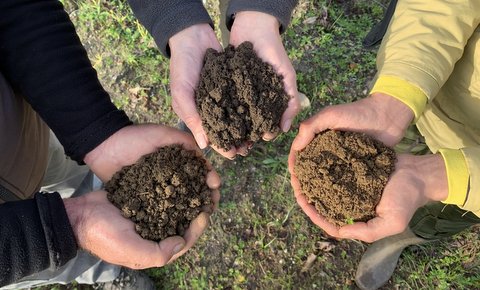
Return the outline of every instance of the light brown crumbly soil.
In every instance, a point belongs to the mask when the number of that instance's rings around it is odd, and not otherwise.
[[[247,141],[258,141],[265,132],[277,133],[280,129],[279,125],[282,115],[286,109],[290,98],[284,90],[283,77],[277,74],[271,65],[261,60],[254,51],[252,43],[244,42],[236,48],[229,46],[222,52],[217,52],[212,49],[207,50],[198,88],[195,93],[197,107],[210,142],[220,148],[228,150],[233,146],[237,147]]]
[[[191,221],[198,216],[201,211],[211,212],[213,204],[211,197],[211,191],[207,185],[206,178],[208,170],[204,159],[197,156],[195,151],[183,149],[180,145],[171,145],[160,149],[156,152],[144,156],[137,163],[123,168],[112,177],[105,187],[108,192],[108,200],[122,211],[123,216],[132,220],[135,224],[135,229],[142,238],[154,241],[159,241],[171,236],[178,235],[183,236]]]
[[[350,222],[367,221],[375,217],[375,209],[380,200],[384,188],[395,167],[396,156],[394,151],[380,142],[362,133],[327,130],[317,135],[305,149],[297,153],[294,171],[300,182],[302,192],[307,198],[310,203],[314,205],[318,212],[333,224],[340,226]]]

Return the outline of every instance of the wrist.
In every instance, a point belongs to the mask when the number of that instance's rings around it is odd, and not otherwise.
[[[214,32],[210,25],[205,23],[196,24],[182,30],[171,37],[168,42],[172,54],[179,49],[192,46],[200,47],[202,50],[206,50],[208,48],[217,48],[218,41]]]
[[[415,156],[414,163],[416,170],[416,174],[421,180],[422,185],[424,189],[425,197],[432,201],[441,201],[445,200],[448,196],[448,182],[446,169],[444,161],[440,154],[428,154],[430,155],[419,156]]]
[[[79,246],[82,246],[80,242],[81,238],[81,234],[82,230],[81,229],[83,221],[84,206],[85,204],[84,200],[81,196],[76,198],[71,198],[63,199],[64,206],[70,223],[74,233],[76,239]]]
[[[268,30],[277,32],[279,35],[280,31],[280,23],[276,17],[266,13],[255,11],[242,11],[235,14],[234,21],[232,27],[232,31],[238,28],[252,28],[250,29],[261,27]]]
[[[384,129],[399,140],[403,137],[405,131],[411,123],[414,117],[414,112],[407,105],[395,98],[389,95],[382,93],[372,93],[369,98],[374,105],[379,116],[379,123],[388,127]]]

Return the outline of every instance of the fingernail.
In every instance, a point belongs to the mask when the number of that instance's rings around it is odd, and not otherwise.
[[[178,253],[184,248],[184,244],[182,243],[177,244],[174,248],[173,251],[173,253],[174,255]]]
[[[293,120],[290,119],[286,120],[283,124],[282,129],[284,132],[288,132],[288,131],[290,128],[292,121]]]
[[[198,140],[198,145],[200,149],[205,149],[207,147],[207,143],[205,137],[204,138],[203,134],[198,134],[196,139]]]

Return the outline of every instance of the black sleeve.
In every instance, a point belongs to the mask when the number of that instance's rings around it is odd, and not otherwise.
[[[34,199],[4,203],[0,205],[0,287],[11,284],[26,276],[39,272],[48,268],[55,270],[77,255],[77,248],[76,240],[59,193],[37,193]]]
[[[115,107],[106,91],[102,87],[83,47],[69,18],[58,0],[0,0],[0,69],[12,86],[22,94],[54,132],[64,147],[67,155],[81,163],[85,155],[118,130],[131,123],[125,113]]]
[[[298,0],[231,0],[227,9],[226,21],[227,27],[230,30],[234,20],[234,14],[243,11],[256,11],[266,13],[276,17],[281,24],[280,28],[280,32],[283,33],[286,29],[290,21],[291,15],[293,10],[297,4]]]
[[[203,5],[202,0],[166,0],[162,1],[158,0],[129,0],[130,5],[137,18],[146,28],[154,38],[159,49],[165,56],[169,57],[170,55],[168,44],[169,39],[178,32],[193,25],[203,23],[209,23],[213,28],[213,23],[211,19]]]

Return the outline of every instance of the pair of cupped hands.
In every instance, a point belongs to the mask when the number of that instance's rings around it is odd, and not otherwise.
[[[333,237],[358,239],[369,242],[400,232],[405,228],[416,209],[431,200],[442,200],[447,194],[446,175],[442,159],[437,155],[418,156],[400,155],[394,172],[385,189],[377,209],[377,217],[365,223],[357,223],[338,228],[326,221],[305,198],[293,170],[296,152],[306,147],[316,134],[326,129],[333,129],[363,132],[391,146],[399,142],[413,117],[413,113],[406,105],[387,95],[376,94],[356,102],[326,108],[301,124],[298,134],[293,142],[288,160],[292,186],[298,203],[311,220]],[[196,150],[201,155],[200,149],[209,145],[195,105],[194,91],[198,82],[205,52],[208,48],[222,49],[211,27],[207,24],[198,24],[183,30],[172,37],[169,42],[171,53],[171,88],[174,110],[189,128],[194,136],[167,126],[150,124],[128,126],[118,131],[85,156],[84,161],[104,183],[123,167],[134,163],[142,156],[167,145],[182,144],[185,149]],[[142,239],[135,231],[131,221],[121,216],[120,211],[108,201],[104,191],[95,191],[80,197],[63,200],[68,216],[80,247],[108,262],[136,269],[164,266],[178,258],[191,248],[209,224],[209,215],[203,212],[193,221],[183,237],[177,236],[167,238],[158,243]],[[278,21],[272,16],[258,12],[242,12],[237,14],[231,30],[230,44],[236,46],[245,41],[251,41],[259,57],[271,64],[278,73],[284,76],[285,90],[292,98],[281,120],[281,130],[288,131],[300,107],[297,95],[296,76],[281,41]],[[208,161],[207,183],[212,191],[214,207],[218,207],[220,178]],[[237,148],[232,148],[228,151],[213,148],[227,158],[233,158],[236,154],[247,155],[250,144],[245,144]],[[264,139],[268,141],[276,136],[265,134]]]

